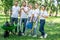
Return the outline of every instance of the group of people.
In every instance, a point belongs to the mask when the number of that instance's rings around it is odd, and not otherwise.
[[[39,23],[40,24],[39,30],[41,32],[41,37],[40,38],[46,38],[47,37],[47,34],[45,33],[45,31],[44,31],[45,19],[48,18],[48,14],[46,10],[46,6],[43,5],[41,6],[41,9],[39,8],[39,4],[37,3],[34,4],[34,6],[32,4],[27,5],[25,1],[22,2],[22,6],[20,7],[20,6],[18,6],[18,2],[16,1],[12,7],[12,9],[10,13],[11,13],[11,24],[14,24],[15,23],[15,24],[21,23],[19,24],[20,25],[20,29],[19,30],[21,30],[22,33],[22,35],[28,35],[31,36],[32,35],[33,37],[37,37],[37,27],[38,27],[38,21],[41,21]],[[32,28],[30,29],[26,27],[26,26],[28,22],[31,22],[32,25]],[[18,15],[20,17],[20,21],[18,21]],[[16,27],[15,31],[17,33],[17,30],[18,30]],[[22,24],[24,24],[22,25]],[[24,29],[22,30],[22,29]],[[28,30],[30,30],[28,31]],[[29,31],[31,31],[29,32]]]

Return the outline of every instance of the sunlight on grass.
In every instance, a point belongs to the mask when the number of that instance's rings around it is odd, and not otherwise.
[[[39,28],[38,26],[38,31],[37,29],[39,36],[35,38],[31,37],[25,36],[20,37],[16,35],[11,35],[7,38],[5,38],[7,39],[3,38],[2,34],[3,36],[4,31],[1,27],[1,25],[3,25],[5,21],[5,17],[2,17],[1,15],[0,24],[0,39],[3,40],[60,40],[60,17],[55,18],[57,17],[49,17],[46,21],[45,27],[45,31],[48,35],[49,36],[45,39],[41,39],[39,38],[40,34],[39,30],[38,32]],[[7,17],[8,19],[9,21],[9,17]],[[40,25],[39,23],[38,25]]]

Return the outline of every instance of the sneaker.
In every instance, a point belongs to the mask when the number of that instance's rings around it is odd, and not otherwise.
[[[33,37],[37,37],[37,35],[33,35]]]
[[[46,35],[45,33],[44,38],[47,38],[47,34]]]
[[[41,39],[45,37],[41,36],[40,39],[41,37]]]
[[[24,36],[24,33],[22,33],[22,36]]]
[[[17,31],[15,34],[18,35]]]
[[[12,34],[10,31],[9,34]]]
[[[31,34],[27,35],[30,36],[31,36]]]

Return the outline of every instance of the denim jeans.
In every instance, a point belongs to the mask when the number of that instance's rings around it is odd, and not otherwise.
[[[26,24],[27,20],[27,18],[21,18],[20,21],[20,28],[23,33],[25,33]],[[23,24],[23,25],[22,26],[22,24]]]
[[[45,20],[44,19],[40,19],[40,26],[39,31],[40,31],[42,36],[46,35],[45,34],[44,30]]]
[[[14,18],[12,16],[10,21],[13,26],[14,22],[15,22],[16,25],[18,22],[18,18]]]
[[[10,20],[12,26],[13,24],[14,26],[14,22],[17,26],[18,23],[18,18],[13,18],[12,16]],[[15,32],[17,32],[17,27],[15,28]]]
[[[38,18],[36,18],[36,22],[35,22],[33,31],[33,35],[37,35],[37,31],[38,23]]]
[[[30,28],[28,30],[27,26],[26,29],[25,34],[31,34],[32,36],[32,31],[31,33],[32,28]],[[31,17],[28,17],[27,23],[29,21],[30,21]],[[31,22],[32,23],[32,27],[33,27],[33,19]]]

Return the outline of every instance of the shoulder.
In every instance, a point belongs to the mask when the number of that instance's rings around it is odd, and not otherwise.
[[[29,7],[27,5],[25,8],[29,9]]]
[[[15,6],[12,6],[13,9]]]
[[[16,6],[19,7],[21,6]]]
[[[43,12],[48,13],[46,10]]]

